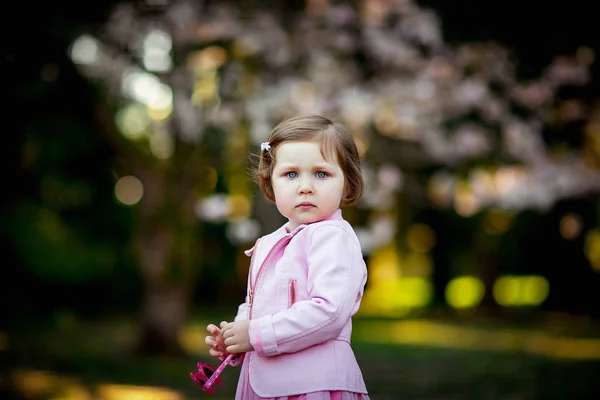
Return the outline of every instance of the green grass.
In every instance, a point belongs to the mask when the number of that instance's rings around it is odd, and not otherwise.
[[[518,352],[506,353],[361,342],[355,339],[353,345],[372,400],[399,399],[584,399],[600,398],[600,387],[597,383],[600,376],[600,361],[567,361],[537,357]],[[56,324],[23,326],[9,332],[9,349],[4,355],[10,362],[10,369],[44,370],[73,377],[90,389],[99,383],[109,383],[146,386],[160,386],[174,389],[192,399],[208,397],[189,379],[189,372],[193,370],[197,361],[215,361],[206,356],[188,356],[176,358],[157,357],[137,358],[130,352],[136,332],[132,321],[125,318],[95,321],[82,321],[66,318]],[[224,384],[213,399],[233,399],[239,368],[227,368],[223,375]],[[354,326],[358,332],[361,328],[361,320],[357,319]],[[198,322],[203,325],[209,320],[204,318]]]

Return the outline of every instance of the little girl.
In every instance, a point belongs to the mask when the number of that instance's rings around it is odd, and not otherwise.
[[[270,134],[267,142],[262,144],[258,167],[256,174],[261,191],[289,221],[274,232],[259,239],[253,248],[245,253],[251,257],[246,300],[240,306],[234,322],[221,322],[220,328],[210,323],[207,328],[211,335],[205,339],[210,355],[222,359],[229,354],[239,354],[232,365],[243,363],[236,394],[236,400],[285,399],[327,400],[332,399],[369,399],[363,378],[350,344],[352,326],[351,317],[358,311],[367,277],[367,273],[359,242],[350,224],[343,219],[340,208],[354,203],[362,196],[364,183],[362,178],[360,157],[352,137],[340,124],[320,116],[301,116],[282,121]]]

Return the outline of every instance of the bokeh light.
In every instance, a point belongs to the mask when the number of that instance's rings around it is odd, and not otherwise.
[[[137,204],[141,199],[144,193],[143,183],[135,176],[128,175],[120,178],[117,182],[115,186],[115,195],[118,201],[123,204],[129,206]]]
[[[523,306],[539,306],[545,301],[549,293],[550,287],[547,279],[543,276],[531,275],[513,276],[515,275],[503,275],[495,283],[493,289],[493,295],[498,304],[508,307]]]
[[[485,288],[481,280],[473,276],[461,276],[452,279],[445,288],[445,297],[448,304],[452,307],[459,309],[477,307],[483,298],[485,292]]]

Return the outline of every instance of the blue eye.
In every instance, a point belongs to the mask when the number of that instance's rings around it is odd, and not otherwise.
[[[328,175],[327,173],[320,171],[315,174],[315,175],[317,178],[322,179],[326,178]]]
[[[287,172],[286,175],[289,178],[293,179],[297,177],[297,173],[292,171],[291,172]]]

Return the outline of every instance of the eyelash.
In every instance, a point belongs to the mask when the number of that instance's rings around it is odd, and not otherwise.
[[[323,179],[331,175],[326,172],[322,171],[318,171],[314,174],[316,175],[319,174],[323,174],[324,176],[318,179]],[[297,176],[297,172],[293,171],[288,171],[283,175],[291,179],[294,179],[295,177],[293,178],[288,175],[292,174],[296,174]]]

